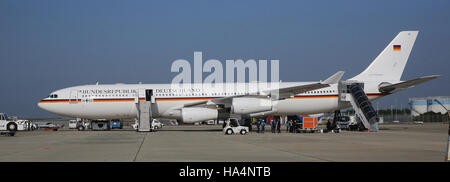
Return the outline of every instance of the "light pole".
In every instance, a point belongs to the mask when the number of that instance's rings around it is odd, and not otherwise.
[[[445,161],[448,162],[450,162],[450,122],[447,123],[449,123],[448,134],[447,150]],[[450,110],[447,109],[439,100],[435,99],[436,102],[439,103],[447,112],[449,118],[450,116]]]

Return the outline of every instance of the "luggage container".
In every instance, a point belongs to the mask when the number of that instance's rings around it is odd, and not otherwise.
[[[297,132],[303,133],[307,133],[308,132],[313,133],[317,131],[318,131],[318,121],[322,118],[320,117],[312,117],[308,115],[300,115],[298,116],[297,116],[300,121],[299,127],[297,127]]]

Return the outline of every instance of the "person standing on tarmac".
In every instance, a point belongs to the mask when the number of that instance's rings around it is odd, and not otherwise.
[[[285,126],[286,124],[286,132],[289,132],[289,128],[290,126],[291,120],[287,120],[289,121],[286,121]]]
[[[275,120],[271,120],[271,124],[270,122],[271,126],[271,132],[274,133],[275,133],[275,129],[276,125]]]
[[[256,122],[257,129],[257,133],[261,132],[260,131],[260,127],[261,121],[259,118]]]
[[[277,133],[281,133],[281,121],[279,120],[277,120],[276,125]]]
[[[265,119],[261,120],[261,132],[264,133],[265,129],[265,124],[266,124],[264,120]]]

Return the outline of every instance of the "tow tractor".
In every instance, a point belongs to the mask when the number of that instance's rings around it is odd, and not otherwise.
[[[18,127],[18,125],[13,121],[9,121],[7,115],[4,113],[0,113],[0,134],[5,134],[10,136],[14,136],[16,131],[17,131]]]
[[[240,126],[238,119],[234,118],[230,118],[226,120],[225,119],[224,125],[223,132],[228,135],[240,133],[242,135],[246,135],[249,131],[249,127],[245,126]]]

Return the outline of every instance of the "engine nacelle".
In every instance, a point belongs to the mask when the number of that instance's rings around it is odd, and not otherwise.
[[[396,89],[395,88],[387,89],[382,89],[382,87],[388,86],[393,84],[387,82],[383,82],[379,84],[378,89],[379,91],[383,93],[387,93],[392,91]]]
[[[272,109],[272,102],[270,99],[266,98],[233,98],[232,103],[232,112],[236,114],[246,114],[262,112],[267,111],[271,111]]]
[[[218,115],[218,111],[216,109],[202,108],[182,108],[181,111],[182,121],[185,123],[192,123],[204,121],[213,119],[217,119]]]

